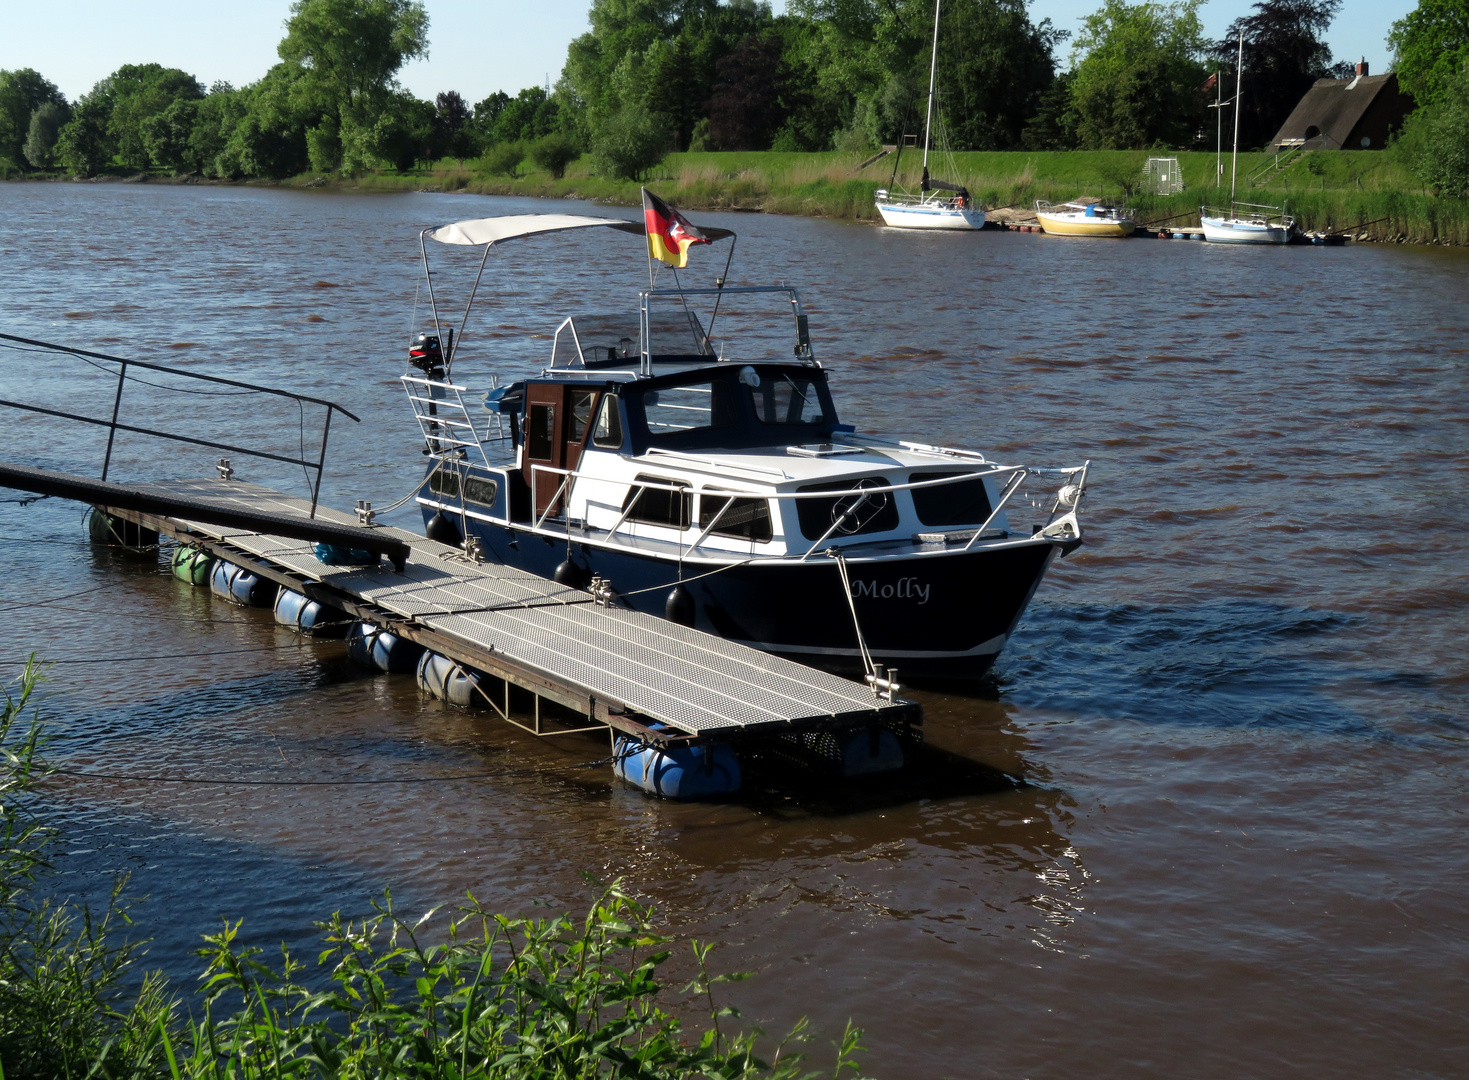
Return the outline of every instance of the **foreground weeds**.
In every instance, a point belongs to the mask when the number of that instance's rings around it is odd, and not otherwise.
[[[278,961],[267,962],[261,949],[243,944],[239,921],[203,938],[205,970],[195,997],[178,996],[157,972],[145,973],[120,879],[103,914],[40,896],[52,832],[35,812],[36,784],[44,779],[43,730],[31,703],[42,673],[33,660],[5,693],[0,725],[0,1080],[163,1080],[357,1080],[455,1080],[635,1078],[639,1080],[809,1078],[801,1049],[810,1037],[804,1020],[776,1045],[739,1024],[739,1011],[717,999],[717,989],[744,976],[709,974],[710,945],[694,942],[683,985],[672,991],[660,982],[659,969],[673,957],[672,940],[658,931],[654,911],[616,884],[604,887],[586,917],[512,918],[486,910],[472,897],[455,911],[405,919],[387,894],[362,921],[333,916],[320,925],[323,947],[310,964],[282,949]],[[860,1032],[849,1026],[836,1049],[832,1077],[855,1074]]]

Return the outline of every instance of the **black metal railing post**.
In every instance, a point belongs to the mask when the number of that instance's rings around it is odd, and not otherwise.
[[[127,361],[122,361],[119,370],[118,379],[107,444],[101,476],[102,480],[106,481],[110,465],[110,459],[114,443],[120,407],[120,403],[126,379]]]
[[[326,409],[326,414],[319,458],[316,468],[316,478],[313,487],[309,517],[314,518],[324,471],[324,463],[326,454],[329,431],[334,406],[328,405]]]

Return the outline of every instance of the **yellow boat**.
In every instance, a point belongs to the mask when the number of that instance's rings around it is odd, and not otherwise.
[[[1124,237],[1131,234],[1136,226],[1132,211],[1095,203],[1072,202],[1056,205],[1044,200],[1035,200],[1036,215],[1045,233],[1053,235],[1096,237]]]

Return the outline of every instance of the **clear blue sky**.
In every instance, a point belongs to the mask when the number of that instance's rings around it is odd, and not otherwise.
[[[258,79],[276,59],[275,49],[291,4],[285,0],[0,0],[0,69],[34,67],[74,99],[123,63],[156,62],[191,72],[206,84],[225,79],[239,86]],[[511,92],[558,77],[568,41],[588,29],[586,0],[425,0],[431,18],[429,58],[404,68],[401,81],[420,97],[430,98],[439,91],[457,88],[472,104],[497,89]],[[1390,57],[1384,40],[1390,24],[1416,6],[1416,0],[1346,0],[1327,38],[1337,58],[1352,60],[1365,55],[1375,73],[1386,71]],[[1032,0],[1032,18],[1050,18],[1057,27],[1075,31],[1082,16],[1100,7],[1100,0]],[[1230,21],[1249,10],[1250,0],[1208,0],[1201,11],[1207,33],[1217,38]]]

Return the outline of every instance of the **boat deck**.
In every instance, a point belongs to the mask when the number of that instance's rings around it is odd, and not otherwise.
[[[425,647],[574,710],[597,722],[660,744],[844,727],[922,723],[917,703],[879,698],[864,685],[640,612],[595,603],[589,594],[502,564],[472,561],[461,551],[400,529],[377,525],[364,530],[353,515],[318,506],[315,518],[408,547],[404,568],[331,566],[319,562],[309,541],[121,508],[103,509],[244,566],[269,579],[418,642]],[[135,491],[235,513],[307,519],[310,503],[261,486],[236,480],[202,479],[135,485]]]

